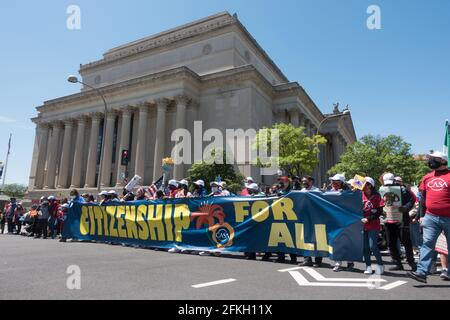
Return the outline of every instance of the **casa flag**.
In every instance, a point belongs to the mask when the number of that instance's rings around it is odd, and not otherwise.
[[[449,123],[447,119],[446,124],[446,130],[444,144],[444,148],[443,153],[447,155],[450,159],[450,134]],[[450,161],[448,165],[450,169]]]

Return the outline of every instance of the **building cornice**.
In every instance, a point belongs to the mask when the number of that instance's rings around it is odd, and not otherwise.
[[[132,59],[137,56],[143,53],[148,53],[177,44],[181,46],[187,41],[203,36],[222,29],[230,28],[241,32],[244,37],[254,48],[256,53],[267,65],[271,69],[276,73],[282,82],[288,82],[287,78],[269,56],[238,19],[227,12],[223,12],[161,33],[117,47],[106,52],[103,59],[80,66],[80,74],[128,59]]]

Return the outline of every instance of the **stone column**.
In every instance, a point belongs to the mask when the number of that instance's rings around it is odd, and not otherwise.
[[[111,187],[111,172],[112,164],[113,142],[114,128],[115,124],[115,120],[117,113],[114,111],[109,111],[106,118],[106,131],[104,134],[103,157],[102,165],[101,184],[102,187]]]
[[[299,127],[300,125],[300,115],[298,110],[295,109],[290,112],[291,118],[291,124],[295,127]]]
[[[77,119],[78,124],[77,129],[77,134],[75,147],[75,151],[73,167],[72,174],[72,180],[70,188],[81,188],[82,177],[83,157],[85,141],[84,140],[86,130],[87,120],[88,119],[84,116]]]
[[[137,137],[135,167],[135,174],[140,176],[143,180],[145,176],[145,151],[147,131],[148,115],[150,105],[147,103],[142,103],[137,106],[139,111],[138,132]]]
[[[35,185],[36,189],[42,189],[44,185],[45,169],[45,165],[47,153],[49,137],[49,133],[50,127],[47,123],[38,124],[38,131],[40,132],[40,136],[38,142],[39,143],[38,150],[38,156],[36,168],[36,174]]]
[[[155,151],[154,160],[154,165],[153,180],[155,181],[161,177],[163,173],[162,170],[162,160],[165,156],[164,151],[165,153],[165,143],[166,119],[167,107],[170,101],[166,99],[161,99],[156,101],[157,105],[157,117],[156,124],[157,122],[156,133]]]
[[[120,134],[120,138],[119,155],[121,155],[123,150],[129,150],[130,148],[129,144],[130,140],[131,123],[132,109],[128,107],[122,110],[122,125]],[[117,173],[117,180],[116,187],[124,186],[122,182],[122,173],[126,172],[126,167],[121,165],[121,159],[116,160],[118,168]]]
[[[91,115],[91,132],[90,136],[88,156],[85,188],[92,188],[96,187],[95,182],[97,171],[98,144],[100,132],[99,133],[100,127],[100,121],[104,115],[100,113],[95,113]]]
[[[55,189],[56,170],[58,150],[59,139],[61,131],[61,122],[56,122],[52,124],[53,129],[51,137],[49,141],[49,145],[47,149],[47,173],[45,179],[45,185],[44,189],[48,190],[51,189]]]
[[[278,110],[274,112],[275,119],[274,120],[274,124],[280,124],[284,122],[284,110]]]
[[[189,104],[191,103],[192,99],[185,95],[181,95],[176,97],[175,98],[175,102],[177,107],[176,112],[176,125],[175,129],[186,129],[186,110]],[[180,180],[184,178],[185,170],[185,165],[183,164],[178,164],[174,166],[174,179]]]
[[[333,148],[333,152],[334,164],[337,164],[339,160],[340,156],[340,148],[339,150],[340,144],[338,133],[334,133],[332,139]]]
[[[70,157],[72,145],[71,140],[72,139],[73,125],[74,124],[72,119],[69,119],[64,122],[65,129],[64,132],[63,148],[62,150],[61,161],[59,169],[58,185],[58,189],[64,189],[68,187],[69,166],[70,162]]]

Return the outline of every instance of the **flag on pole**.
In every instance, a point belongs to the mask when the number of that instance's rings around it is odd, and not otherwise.
[[[448,156],[450,157],[450,132],[449,123],[447,119],[446,124],[446,130],[444,144],[444,148],[443,153]],[[450,167],[450,162],[449,164],[449,169]]]
[[[156,197],[157,192],[161,189],[163,182],[163,177],[162,177],[159,179],[150,186],[148,190],[152,199],[155,199]]]
[[[7,155],[10,155],[11,145],[12,134],[10,134],[10,136],[8,144],[8,150]]]

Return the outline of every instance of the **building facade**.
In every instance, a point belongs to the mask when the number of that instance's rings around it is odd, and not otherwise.
[[[84,86],[79,93],[48,101],[37,108],[38,116],[32,119],[36,126],[36,133],[29,187],[30,197],[37,198],[43,195],[66,195],[71,187],[94,193],[99,183],[103,189],[122,189],[125,177],[131,178],[136,174],[143,178],[143,185],[148,185],[162,175],[161,159],[170,156],[174,144],[171,140],[172,131],[183,127],[194,135],[194,121],[201,121],[203,130],[214,128],[221,130],[237,128],[244,129],[269,127],[278,122],[291,123],[296,126],[304,126],[308,135],[316,134],[320,125],[320,133],[327,137],[328,143],[321,149],[320,164],[315,173],[319,181],[325,178],[327,170],[336,163],[347,146],[357,140],[351,117],[340,112],[330,115],[324,115],[298,83],[289,81],[235,16],[225,12],[199,20],[177,28],[115,48],[105,53],[102,59],[82,66],[79,71],[83,82],[101,90],[108,104],[108,110],[105,118],[103,101],[96,91]],[[251,175],[269,183],[270,178],[260,176],[260,169],[247,163],[237,167],[245,175]],[[176,165],[174,171],[174,178],[179,179],[186,177],[188,165]],[[130,150],[131,163],[125,167],[121,165],[120,157],[122,150]],[[101,178],[98,182],[103,135],[105,143]]]

